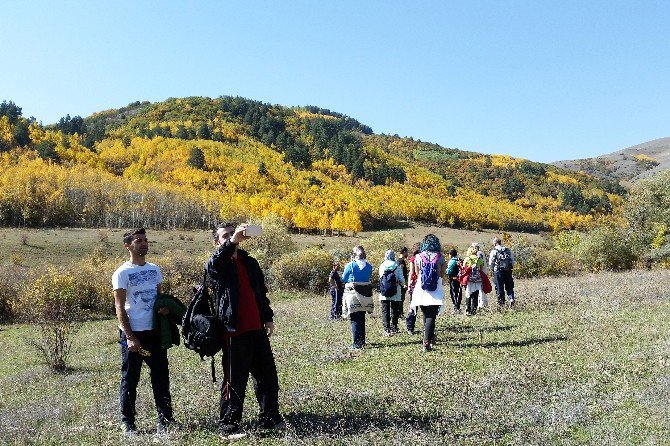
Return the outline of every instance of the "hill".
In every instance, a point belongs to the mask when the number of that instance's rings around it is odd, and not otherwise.
[[[613,182],[552,166],[502,155],[482,155],[397,136],[374,134],[371,128],[345,115],[316,107],[284,107],[237,97],[204,98],[194,97],[171,99],[159,103],[135,102],[123,108],[101,112],[86,118],[68,116],[47,127],[21,117],[20,108],[9,101],[0,106],[0,143],[4,171],[0,184],[0,223],[15,226],[150,226],[168,228],[201,228],[219,220],[259,218],[271,212],[280,216],[298,231],[347,231],[391,227],[407,220],[453,227],[535,231],[585,227],[600,217],[610,215],[620,204],[625,190]],[[16,177],[28,180],[16,188]]]
[[[634,182],[654,175],[663,170],[670,168],[670,136],[650,141],[615,152],[593,158],[559,161],[551,164],[564,168],[586,173],[615,181],[627,181]]]

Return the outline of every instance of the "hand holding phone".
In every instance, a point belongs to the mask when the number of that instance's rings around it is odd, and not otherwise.
[[[246,228],[243,234],[247,237],[256,237],[262,235],[262,227],[258,225],[252,225],[250,224],[246,226]]]

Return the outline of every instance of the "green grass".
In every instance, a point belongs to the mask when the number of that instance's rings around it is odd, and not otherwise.
[[[670,303],[664,293],[670,271],[590,275],[577,278],[517,281],[518,308],[501,313],[487,309],[475,317],[443,315],[438,318],[438,346],[432,353],[421,352],[420,337],[402,334],[389,338],[382,337],[378,311],[367,319],[368,345],[360,355],[352,356],[346,347],[350,344],[349,323],[327,321],[328,299],[321,295],[274,296],[277,332],[272,341],[279,371],[281,407],[289,428],[282,434],[265,437],[252,430],[250,436],[237,444],[426,444],[493,445],[670,444],[670,345],[666,321],[670,320]],[[0,326],[0,442],[23,444],[121,444],[118,410],[119,353],[115,320],[86,323],[77,338],[69,372],[52,376],[26,342],[35,332],[35,327],[22,325]],[[195,354],[181,347],[170,349],[171,381],[176,417],[183,426],[171,435],[171,444],[222,444],[216,435],[218,387],[210,382],[209,362],[201,362]],[[148,375],[143,373],[138,395],[138,426],[144,431],[135,444],[150,443],[155,421]],[[245,423],[252,423],[258,409],[249,385],[244,416]]]

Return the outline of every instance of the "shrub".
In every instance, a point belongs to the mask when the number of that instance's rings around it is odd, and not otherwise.
[[[404,235],[397,231],[383,231],[375,234],[361,241],[361,245],[365,248],[368,262],[372,264],[373,268],[380,265],[384,259],[385,252],[390,249],[394,250],[398,254],[400,250],[404,245]]]
[[[331,254],[319,248],[310,247],[297,252],[284,255],[275,262],[272,268],[272,282],[275,287],[279,289],[308,290],[315,292],[320,292],[327,288],[328,277],[332,267],[333,258]]]
[[[14,318],[14,312],[13,308],[15,304],[16,297],[20,290],[20,285],[27,273],[27,269],[18,267],[15,264],[10,266],[2,267],[0,269],[0,323],[11,322]]]
[[[187,304],[191,300],[193,286],[201,282],[203,277],[205,264],[210,254],[211,253],[203,251],[203,255],[195,256],[184,251],[170,251],[159,257],[152,259],[152,262],[157,264],[161,270],[164,280],[161,288],[162,292],[172,294]]]
[[[244,242],[243,248],[248,251],[260,264],[266,275],[270,275],[269,270],[272,262],[286,254],[295,251],[295,245],[290,236],[286,222],[279,216],[273,214],[269,214],[260,221],[250,221],[250,223],[258,224],[262,226],[263,232],[261,236],[252,238]]]
[[[529,278],[545,276],[553,276],[570,275],[575,273],[582,267],[574,254],[557,250],[549,249],[538,246],[532,246],[523,236],[515,236],[510,239],[509,246],[513,253],[515,258],[514,276],[520,278]]]
[[[582,238],[577,249],[579,259],[586,269],[595,272],[603,270],[628,270],[632,268],[638,258],[634,253],[626,230],[614,227],[598,227],[585,234]]]
[[[29,341],[43,357],[52,371],[57,372],[65,371],[75,336],[81,327],[81,321],[87,316],[81,307],[79,297],[81,290],[74,275],[65,270],[59,270],[51,268],[34,281],[29,281],[20,296],[21,304],[18,308],[21,315],[26,321],[34,323],[38,326],[39,330],[36,336]]]

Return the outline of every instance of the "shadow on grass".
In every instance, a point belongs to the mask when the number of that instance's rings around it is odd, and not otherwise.
[[[483,326],[465,325],[461,326],[452,326],[435,328],[437,332],[454,332],[458,333],[475,332],[495,332],[508,331],[512,330],[515,326],[511,325],[491,326]]]
[[[568,337],[564,336],[548,336],[550,337],[533,338],[521,340],[516,340],[500,342],[487,342],[483,343],[477,342],[461,343],[458,347],[473,348],[493,348],[516,347],[524,347],[544,344],[549,343],[568,341]]]
[[[341,437],[345,432],[347,436],[353,436],[370,432],[371,428],[377,429],[400,428],[404,430],[431,431],[431,427],[441,416],[420,416],[407,412],[402,412],[397,414],[381,413],[368,413],[362,412],[345,414],[341,413],[326,414],[305,412],[284,415],[289,430],[299,438],[330,437]]]

